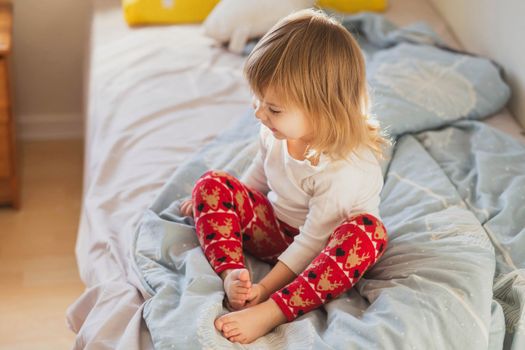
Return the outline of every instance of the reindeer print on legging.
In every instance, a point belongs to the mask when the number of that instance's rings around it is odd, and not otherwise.
[[[316,287],[317,291],[331,291],[343,285],[343,283],[339,281],[337,282],[333,282],[329,280],[332,276],[332,269],[329,265],[326,270],[323,273]]]
[[[232,225],[232,218],[226,218],[223,225],[218,225],[220,224],[216,221],[212,219],[207,221],[214,229],[216,231],[224,237],[226,238],[230,238],[233,226]]]
[[[364,261],[369,259],[370,258],[369,253],[367,253],[363,255],[358,255],[357,252],[361,249],[360,245],[362,241],[358,238],[349,253],[345,266],[348,269],[350,269],[361,264]]]
[[[204,199],[208,205],[209,206],[213,209],[215,210],[218,208],[219,202],[219,196],[220,188],[216,187],[212,190],[212,194],[209,194],[207,190],[203,189],[201,190],[201,194]]]
[[[293,306],[297,307],[301,307],[310,306],[314,304],[314,301],[309,299],[303,299],[301,295],[303,294],[303,287],[301,286],[295,291],[294,291],[292,296],[290,299],[290,304]]]
[[[246,219],[246,212],[244,208],[245,198],[242,192],[240,191],[236,191],[235,194],[235,198],[237,206],[239,209],[241,220],[243,223]]]

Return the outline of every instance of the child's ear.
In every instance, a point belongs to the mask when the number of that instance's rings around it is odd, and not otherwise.
[[[260,103],[259,99],[253,95],[252,98],[252,105],[255,110],[257,109]]]

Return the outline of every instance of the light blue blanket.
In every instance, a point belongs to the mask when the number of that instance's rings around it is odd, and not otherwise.
[[[460,119],[480,119],[500,109],[507,101],[509,92],[496,67],[488,60],[439,49],[440,41],[424,24],[398,29],[379,16],[363,14],[344,18],[344,25],[356,32],[367,57],[369,81],[374,94],[374,112],[397,142],[390,161],[384,164],[385,184],[382,194],[381,215],[389,232],[390,245],[381,260],[349,291],[322,307],[281,326],[248,346],[233,345],[214,329],[213,320],[226,312],[222,305],[224,293],[221,279],[215,274],[204,256],[196,238],[192,218],[179,216],[179,205],[182,199],[188,197],[197,178],[209,168],[223,169],[240,178],[256,152],[258,124],[250,111],[235,127],[220,135],[174,173],[144,216],[135,234],[133,253],[136,270],[152,297],[145,303],[144,316],[156,349],[219,349],[242,348],[265,349],[499,349],[520,349],[525,347],[524,315],[525,215],[525,147],[497,131],[477,121]],[[247,263],[254,281],[258,281],[270,270],[270,266],[248,255]]]

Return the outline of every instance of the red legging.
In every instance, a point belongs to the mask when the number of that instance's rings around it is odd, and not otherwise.
[[[263,194],[241,182],[236,178],[223,171],[209,170],[198,179],[192,192],[196,230],[199,241],[206,257],[217,274],[227,269],[245,268],[243,249],[263,261],[273,264],[277,263],[277,258],[291,243],[299,231],[276,218],[271,204]],[[360,278],[384,253],[388,239],[385,227],[380,220],[369,214],[359,214],[343,221],[330,236],[326,246],[296,279],[270,296],[275,301],[289,322],[335,298],[352,287]]]

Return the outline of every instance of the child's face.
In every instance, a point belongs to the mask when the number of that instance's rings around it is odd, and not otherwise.
[[[285,106],[274,91],[270,88],[267,88],[263,97],[254,96],[254,105],[256,117],[265,125],[272,130],[275,138],[280,139],[299,140],[306,142],[311,139],[312,129],[304,113],[298,108],[294,106]]]

